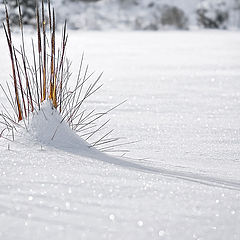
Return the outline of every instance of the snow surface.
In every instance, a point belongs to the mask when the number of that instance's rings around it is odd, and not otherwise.
[[[39,139],[41,132],[34,131],[33,136],[20,136],[14,144],[0,138],[0,239],[181,239],[238,240],[240,236],[240,155],[239,147],[240,130],[240,90],[239,86],[240,68],[240,32],[202,31],[197,32],[121,32],[70,32],[68,54],[73,62],[72,70],[75,74],[83,49],[93,70],[100,71],[104,70],[103,87],[86,105],[103,111],[128,98],[126,103],[110,114],[112,120],[110,124],[115,130],[115,136],[121,136],[130,141],[142,140],[138,143],[125,147],[131,150],[127,158],[120,159],[92,151],[82,150],[85,143],[63,126],[63,131],[67,132],[65,142],[58,142],[63,138],[56,135],[55,143],[46,145],[46,139]],[[2,48],[0,58],[0,82],[9,80],[10,66],[7,47],[2,31],[0,41]],[[32,129],[38,129],[40,115],[32,125]],[[4,96],[1,92],[0,103],[7,103]]]
[[[41,110],[34,114],[30,120],[28,127],[29,128],[24,134],[31,138],[31,137],[41,143],[48,146],[50,145],[56,148],[67,148],[74,149],[79,148],[79,151],[84,152],[89,151],[89,145],[84,141],[73,131],[71,129],[67,124],[62,118],[62,117],[58,111],[52,107],[51,101],[46,101],[41,104]]]

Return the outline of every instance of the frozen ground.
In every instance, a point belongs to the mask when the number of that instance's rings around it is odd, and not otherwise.
[[[75,72],[80,55],[83,49],[93,70],[106,72],[103,79],[105,86],[88,104],[103,110],[125,99],[129,101],[111,114],[111,125],[115,130],[115,135],[126,137],[129,141],[142,140],[136,144],[128,147],[131,151],[129,157],[149,159],[141,160],[117,161],[111,158],[104,158],[97,155],[88,156],[80,151],[42,146],[25,138],[7,148],[7,142],[2,139],[0,143],[0,239],[171,239],[186,240],[191,239],[226,240],[240,239],[240,89],[240,32],[208,32],[178,32],[132,33],[70,32],[68,54],[73,61],[73,72]],[[10,69],[6,44],[2,31],[0,35],[1,50],[0,61],[1,65],[0,80],[2,82],[9,78]],[[1,95],[0,102],[4,104],[5,98]]]

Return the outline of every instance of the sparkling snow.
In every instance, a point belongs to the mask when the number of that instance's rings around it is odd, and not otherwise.
[[[88,106],[104,110],[126,99],[129,101],[110,114],[111,120],[110,124],[115,130],[115,136],[121,136],[130,141],[141,140],[140,142],[124,147],[132,151],[127,156],[130,160],[119,160],[96,153],[88,155],[78,151],[67,150],[60,146],[48,146],[26,137],[20,138],[16,143],[9,143],[0,138],[0,239],[172,239],[181,239],[238,240],[240,236],[240,104],[240,33],[223,31],[201,31],[199,32],[133,32],[129,33],[107,32],[69,32],[68,55],[73,62],[72,70],[75,74],[83,49],[92,69],[100,72],[104,69],[103,88],[88,102]],[[1,65],[0,82],[8,80],[11,72],[6,42],[2,30],[0,36],[1,50],[0,61]],[[7,101],[1,92],[0,103]]]

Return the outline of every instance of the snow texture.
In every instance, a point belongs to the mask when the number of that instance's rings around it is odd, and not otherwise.
[[[123,158],[111,157],[93,150],[64,124],[60,124],[53,139],[56,122],[61,123],[61,118],[47,103],[43,108],[45,115],[41,112],[35,115],[30,123],[30,135],[26,134],[19,135],[14,143],[0,138],[0,239],[8,240],[13,239],[166,239],[188,240],[192,239],[223,240],[227,239],[236,240],[240,239],[240,153],[239,148],[240,130],[240,92],[239,88],[240,66],[240,32],[213,31],[181,32],[104,32],[71,32],[67,52],[73,61],[72,72],[76,73],[81,54],[84,49],[92,69],[105,72],[103,89],[85,104],[103,111],[127,98],[128,102],[110,114],[111,120],[110,127],[114,127],[116,136],[126,137],[129,141],[142,140],[136,144],[126,147],[132,151]],[[0,77],[1,84],[10,79],[9,74],[11,70],[6,42],[1,31],[0,40],[2,48],[0,59],[1,66]],[[0,103],[7,104],[4,96],[1,92]]]

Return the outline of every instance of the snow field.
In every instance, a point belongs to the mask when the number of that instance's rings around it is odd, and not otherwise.
[[[118,160],[98,154],[85,154],[74,145],[67,149],[58,145],[46,146],[30,137],[19,138],[17,142],[9,144],[11,150],[7,149],[7,142],[0,138],[0,239],[163,239],[217,239],[239,239],[240,206],[239,202],[240,196],[239,158],[240,96],[239,84],[240,36],[238,32],[212,31],[197,32],[131,33],[70,32],[68,55],[74,63],[72,69],[75,73],[83,49],[91,66],[96,71],[104,71],[104,87],[87,104],[104,110],[127,98],[128,102],[111,113],[111,125],[115,130],[115,135],[125,137],[129,140],[141,140],[141,142],[128,147],[131,151],[128,157],[149,158],[141,160]],[[2,33],[0,39],[2,46],[0,79],[2,83],[9,78],[10,66],[6,59],[8,55],[5,40]],[[2,94],[0,98],[1,104],[6,102]]]

